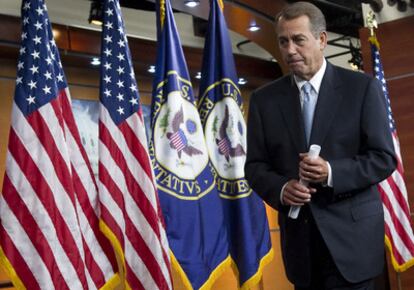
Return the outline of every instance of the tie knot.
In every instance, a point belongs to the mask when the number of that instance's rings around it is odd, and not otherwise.
[[[308,82],[306,82],[302,87],[302,89],[305,94],[310,95],[312,87],[312,85]]]

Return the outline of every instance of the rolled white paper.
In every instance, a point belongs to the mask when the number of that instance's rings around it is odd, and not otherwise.
[[[308,155],[311,159],[316,158],[318,157],[321,149],[320,145],[312,144],[309,149]],[[300,211],[301,206],[291,206],[289,211],[288,216],[293,219],[297,219],[298,216]],[[300,183],[305,186],[308,186],[308,182],[307,181],[299,180]]]

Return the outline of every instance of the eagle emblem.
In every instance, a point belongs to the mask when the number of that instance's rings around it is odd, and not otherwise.
[[[229,128],[229,110],[227,104],[225,107],[225,112],[223,120],[220,126],[218,134],[218,138],[216,138],[216,143],[218,147],[218,150],[219,154],[224,156],[227,162],[229,162],[231,156],[232,157],[243,156],[246,154],[243,148],[242,144],[238,143],[237,145],[233,147],[228,134],[227,131],[228,129],[233,130],[233,127]]]
[[[203,154],[203,152],[191,145],[184,131],[181,127],[182,124],[184,124],[184,117],[183,108],[181,107],[179,111],[174,115],[171,126],[172,128],[172,132],[167,132],[166,137],[170,140],[169,144],[171,148],[176,150],[179,157],[181,159],[182,152],[186,153],[188,156],[199,155]],[[188,119],[185,123],[187,131],[191,134],[195,133],[196,129],[196,125],[194,121]]]

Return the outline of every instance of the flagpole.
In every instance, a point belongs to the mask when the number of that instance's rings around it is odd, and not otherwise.
[[[396,272],[397,276],[397,286],[398,290],[402,290],[401,278],[401,274],[400,272]]]

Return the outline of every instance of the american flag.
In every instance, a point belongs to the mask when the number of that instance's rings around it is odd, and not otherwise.
[[[385,216],[385,239],[387,247],[390,251],[393,267],[398,272],[404,271],[414,264],[414,237],[411,225],[410,211],[404,177],[404,171],[397,132],[391,109],[391,105],[387,88],[386,82],[378,48],[379,44],[376,38],[370,38],[375,77],[381,82],[383,92],[386,100],[390,131],[392,135],[397,161],[397,168],[390,177],[380,183],[378,187],[382,198]]]
[[[27,0],[22,2],[22,41],[17,68],[17,76],[4,181],[0,203],[0,256],[14,285],[19,289],[98,289],[115,281],[114,268],[116,264],[110,244],[99,230],[99,214],[96,184],[72,114],[70,98],[57,47],[54,41],[45,4],[42,0]]]
[[[104,5],[104,16],[101,53],[100,113],[99,126],[99,188],[103,223],[101,228],[112,242],[117,253],[123,264],[127,289],[172,289],[172,284],[170,272],[169,250],[148,151],[144,124],[139,95],[132,65],[131,57],[118,0],[105,0]]]

